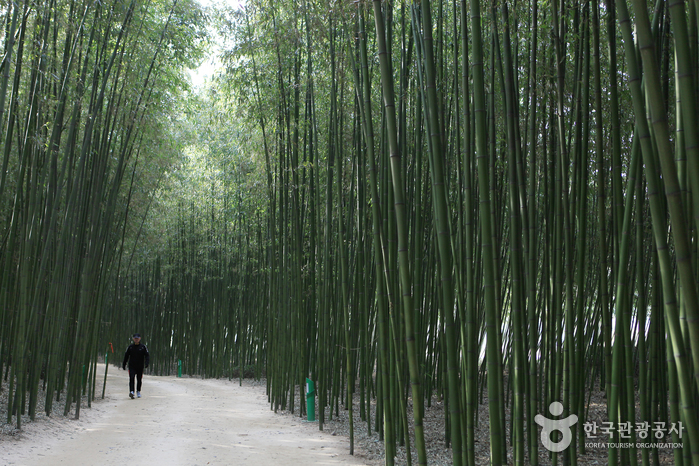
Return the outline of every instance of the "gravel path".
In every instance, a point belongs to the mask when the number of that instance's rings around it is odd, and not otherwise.
[[[97,399],[91,408],[82,408],[80,421],[53,415],[25,425],[20,433],[0,436],[3,465],[121,465],[128,464],[209,465],[248,464],[253,465],[307,464],[324,465],[364,465],[363,457],[349,455],[347,438],[318,431],[317,423],[306,423],[296,417],[275,415],[269,408],[263,387],[246,381],[242,387],[236,382],[208,379],[144,376],[143,398],[132,400],[128,397],[128,378],[126,372],[110,367],[105,400]]]

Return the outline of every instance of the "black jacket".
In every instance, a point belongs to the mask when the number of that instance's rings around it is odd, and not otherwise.
[[[123,361],[123,368],[125,368],[128,360],[129,369],[139,370],[149,366],[149,353],[146,345],[142,344],[136,345],[132,343],[127,349]]]

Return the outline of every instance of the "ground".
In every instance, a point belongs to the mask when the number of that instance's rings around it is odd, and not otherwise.
[[[43,416],[36,422],[25,422],[21,432],[6,431],[0,438],[3,465],[49,466],[56,465],[122,465],[126,464],[207,465],[251,464],[258,465],[296,465],[305,464],[328,465],[367,465],[359,455],[349,456],[348,441],[329,432],[320,432],[316,423],[307,423],[297,417],[276,415],[270,410],[263,385],[244,380],[242,388],[236,381],[190,378],[144,376],[142,398],[133,400],[128,397],[128,377],[126,371],[109,367],[105,399],[100,399],[102,383],[98,383],[98,395],[91,408],[82,408],[79,421],[57,415]]]
[[[63,402],[56,404],[51,418],[40,413],[34,423],[25,418],[22,432],[7,424],[0,425],[0,448],[2,465],[42,466],[65,465],[122,465],[126,464],[201,465],[359,465],[378,466],[384,464],[384,445],[375,432],[368,434],[367,423],[360,420],[358,395],[354,399],[355,455],[349,455],[348,411],[341,408],[330,419],[327,410],[324,431],[318,431],[318,422],[306,422],[296,414],[271,411],[265,392],[265,383],[245,379],[241,387],[237,381],[210,379],[144,376],[143,399],[129,399],[127,372],[109,367],[105,399],[101,399],[104,364],[99,364],[97,398],[89,409],[83,405],[79,420],[62,416]],[[425,412],[425,435],[429,465],[451,465],[451,451],[444,443],[444,405],[434,396],[431,405]],[[478,409],[478,425],[475,435],[476,464],[489,464],[488,409],[486,398]],[[587,420],[601,422],[606,419],[605,401],[601,392],[594,392]],[[578,466],[607,464],[607,449],[593,449],[578,457]],[[660,450],[660,463],[667,466],[674,463],[671,450]],[[6,387],[0,394],[0,423],[6,419]],[[396,464],[407,465],[407,449],[398,446]],[[544,448],[539,448],[540,466],[552,464]],[[417,464],[415,450],[412,444],[413,464]],[[372,403],[372,425],[375,420],[375,407]],[[513,464],[509,447],[508,463]]]

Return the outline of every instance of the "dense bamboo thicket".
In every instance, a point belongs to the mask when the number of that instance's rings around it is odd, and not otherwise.
[[[49,398],[66,389],[69,397],[90,389],[95,359],[110,341],[121,343],[135,330],[145,335],[155,374],[173,374],[181,360],[184,373],[209,377],[266,377],[270,407],[305,415],[303,390],[307,376],[317,384],[319,427],[348,408],[351,429],[359,421],[384,442],[387,464],[393,464],[398,445],[408,445],[408,463],[429,464],[423,421],[424,411],[436,398],[445,402],[443,430],[455,465],[475,465],[477,407],[487,402],[491,465],[537,463],[543,448],[535,415],[552,416],[551,402],[562,403],[561,417],[577,416],[569,448],[548,454],[553,464],[575,464],[584,451],[591,392],[605,391],[607,420],[615,425],[666,422],[665,441],[683,445],[673,451],[675,464],[699,466],[699,297],[696,274],[699,237],[699,167],[696,87],[699,69],[699,8],[694,2],[550,1],[277,2],[249,0],[244,7],[212,10],[209,17],[219,33],[224,68],[201,92],[170,107],[178,74],[173,61],[196,56],[199,17],[184,5],[112,7],[73,3],[6,7],[4,76],[0,82],[0,136],[5,152],[0,192],[3,226],[0,326],[3,376],[10,381],[12,414],[32,406],[40,384]],[[608,464],[659,464],[656,436],[639,448],[608,448]],[[625,438],[616,428],[606,442],[637,442],[635,426]]]
[[[187,85],[183,67],[195,65],[201,55],[204,19],[201,9],[191,1],[167,2],[50,0],[0,2],[3,47],[0,77],[0,146],[2,150],[0,181],[0,374],[8,386],[1,399],[8,405],[6,422],[21,428],[22,415],[35,416],[39,396],[48,414],[58,401],[65,406],[64,413],[79,416],[82,396],[87,395],[88,405],[94,396],[97,358],[110,348],[107,333],[113,316],[117,278],[131,273],[123,244],[146,214],[149,200],[178,154],[177,142],[170,137],[175,120],[162,117],[174,111],[177,97]],[[126,339],[112,340],[119,350]]]

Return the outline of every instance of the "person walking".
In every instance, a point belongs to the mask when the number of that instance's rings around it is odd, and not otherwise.
[[[135,377],[137,380],[136,392],[138,398],[141,398],[141,394],[143,371],[149,364],[149,353],[147,347],[141,343],[141,338],[140,334],[136,333],[132,335],[133,341],[127,349],[124,358],[122,368],[125,370],[128,361],[129,371],[129,397],[134,400]]]

